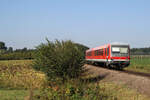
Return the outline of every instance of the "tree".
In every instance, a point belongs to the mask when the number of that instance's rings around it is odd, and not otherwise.
[[[0,42],[0,49],[5,50],[7,50],[7,47],[6,47],[4,42]]]
[[[6,53],[7,48],[8,47],[6,47],[4,42],[0,42],[0,54],[4,53],[5,51]]]
[[[11,47],[9,47],[7,51],[10,53],[14,52],[13,51],[13,48]]]
[[[22,50],[23,52],[27,51],[27,48],[25,46]]]

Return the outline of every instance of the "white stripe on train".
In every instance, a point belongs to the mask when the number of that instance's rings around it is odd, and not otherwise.
[[[85,59],[88,61],[92,61],[101,62],[105,62],[110,61],[108,62],[113,61],[130,61],[127,59],[115,59],[111,60],[103,59]]]

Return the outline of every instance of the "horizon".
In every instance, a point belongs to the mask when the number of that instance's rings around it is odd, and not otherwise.
[[[26,47],[30,49],[33,49],[40,44],[46,42],[45,38],[47,37],[50,41],[54,41],[55,39],[62,40],[71,40],[78,43],[85,45],[91,48],[95,47],[114,42],[121,42],[130,44],[131,48],[139,48],[150,47],[150,27],[149,29],[150,23],[150,12],[149,14],[150,8],[150,1],[146,0],[145,1],[135,0],[130,1],[130,0],[123,1],[119,0],[110,1],[112,0],[105,1],[101,1],[97,0],[93,1],[87,0],[80,1],[80,0],[73,1],[61,0],[63,1],[35,0],[31,0],[33,1],[28,0],[22,1],[18,0],[12,1],[2,0],[0,3],[0,23],[1,21],[0,28],[0,41],[5,42],[7,47],[13,47],[14,49],[18,49]]]
[[[14,48],[14,47],[12,47],[13,48],[13,50],[17,50],[17,49],[19,50],[19,49],[24,49],[24,48],[27,48],[28,50],[33,50],[36,49],[36,46],[34,48],[29,48],[25,46],[25,47],[22,47],[22,48]],[[150,46],[149,47],[130,47],[130,49],[142,49],[142,48],[150,48]],[[89,49],[92,49],[97,47],[102,46],[107,44],[100,45],[95,47],[92,47],[91,48],[86,45],[80,43],[78,44],[84,45],[84,46],[88,47]],[[7,44],[4,41],[6,47],[7,47],[7,49],[12,46],[7,46]],[[112,43],[119,43],[119,42],[112,42]],[[71,42],[78,43],[73,41]],[[0,41],[0,42],[3,42],[3,41]],[[39,46],[40,44],[38,45],[37,46]],[[109,43],[110,45],[111,43]],[[130,46],[130,44],[128,44]],[[41,44],[43,44],[41,43]],[[53,41],[52,42],[53,42]]]

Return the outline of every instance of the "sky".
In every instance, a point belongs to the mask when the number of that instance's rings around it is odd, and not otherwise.
[[[54,41],[55,39],[62,40],[71,40],[75,42],[83,44],[91,48],[94,47],[113,42],[118,42],[129,43],[132,49],[133,48],[146,47],[150,47],[150,0],[0,0],[0,41],[5,42],[8,47],[10,46],[14,48],[21,48],[25,47],[30,48],[34,48],[40,44],[46,42],[45,38],[47,37],[50,41]]]

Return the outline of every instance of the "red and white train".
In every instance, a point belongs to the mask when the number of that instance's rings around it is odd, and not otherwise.
[[[121,69],[130,65],[130,48],[129,44],[119,43],[111,43],[106,45],[105,45],[90,49],[86,51],[86,58],[85,56],[86,61],[94,63],[98,63],[103,64],[107,67],[115,67]]]

